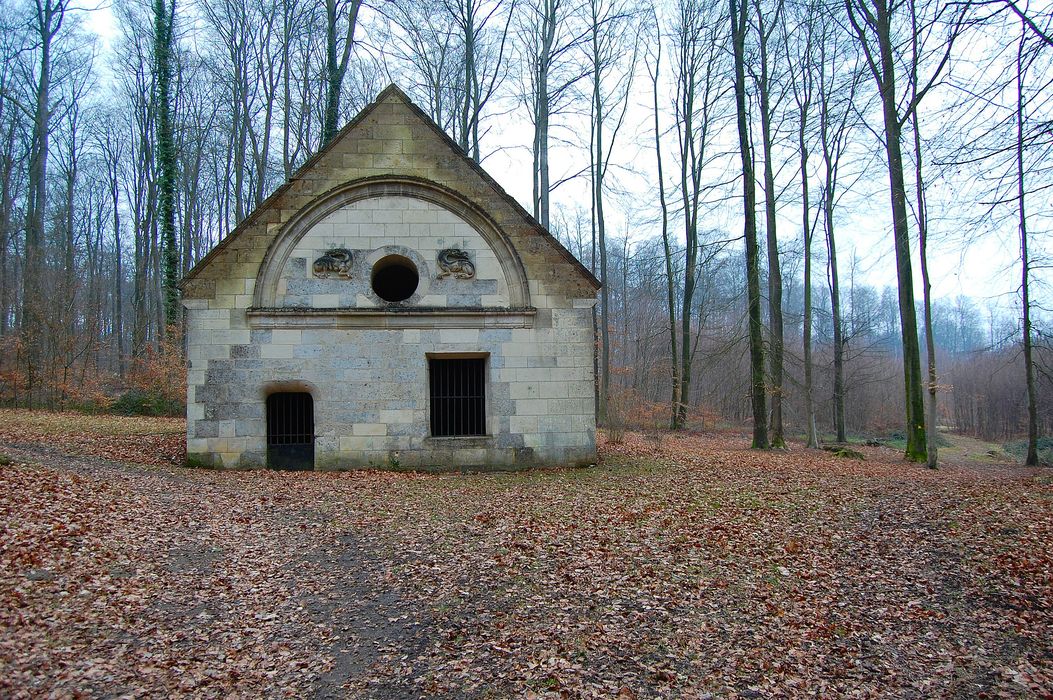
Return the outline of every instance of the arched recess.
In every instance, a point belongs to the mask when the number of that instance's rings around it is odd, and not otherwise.
[[[459,194],[428,180],[402,177],[382,177],[357,180],[338,187],[320,196],[301,210],[281,228],[267,250],[256,281],[253,305],[260,310],[276,307],[277,290],[282,271],[293,250],[306,233],[329,214],[357,201],[385,196],[412,197],[440,206],[461,219],[475,229],[495,253],[505,278],[511,307],[521,309],[531,308],[527,279],[522,262],[506,236],[481,208]]]

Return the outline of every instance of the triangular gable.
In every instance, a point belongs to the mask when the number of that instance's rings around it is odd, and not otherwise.
[[[526,265],[529,276],[563,288],[569,296],[593,296],[601,284],[589,270],[563,246],[399,88],[393,84],[387,87],[324,147],[305,162],[288,181],[279,187],[188,272],[179,285],[186,298],[211,296],[215,281],[236,274],[256,276],[248,267],[262,263],[264,253],[283,225],[299,210],[335,186],[354,180],[385,175],[405,175],[427,178],[460,193],[483,208],[499,224]],[[395,140],[401,142],[401,148],[393,148]],[[410,153],[391,153],[408,149]]]

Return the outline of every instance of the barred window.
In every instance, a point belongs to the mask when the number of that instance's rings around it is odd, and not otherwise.
[[[314,430],[313,399],[310,394],[302,392],[279,392],[270,394],[266,401],[267,444],[268,452],[267,458],[268,466],[273,469],[314,469]]]
[[[447,359],[429,358],[430,413],[431,435],[437,437],[462,436],[480,436],[486,434],[485,406],[485,357]]]

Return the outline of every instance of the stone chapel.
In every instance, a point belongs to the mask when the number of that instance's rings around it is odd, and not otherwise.
[[[593,462],[596,456],[592,309],[600,284],[594,276],[395,86],[391,85],[194,267],[179,284],[186,313],[188,362],[187,451],[190,465],[229,468],[344,469],[350,468],[459,469],[508,469]]]

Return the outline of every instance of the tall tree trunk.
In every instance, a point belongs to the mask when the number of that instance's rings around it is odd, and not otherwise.
[[[460,146],[465,153],[471,155],[472,133],[472,125],[473,87],[475,83],[476,58],[475,53],[475,0],[462,0],[464,13],[461,19],[461,26],[464,52],[463,79],[464,83],[463,88],[462,101],[460,107]],[[477,161],[479,156],[474,156]]]
[[[927,387],[926,420],[928,427],[926,434],[926,463],[928,468],[936,469],[938,465],[937,424],[937,399],[938,383],[934,335],[932,320],[931,284],[928,268],[928,234],[927,201],[923,176],[923,154],[921,145],[919,108],[915,107],[912,116],[912,122],[914,153],[916,202],[923,298],[923,314],[927,359]],[[913,2],[910,7],[912,24],[912,43],[913,59],[911,63],[911,85],[912,101],[917,101],[918,82],[917,69],[920,59],[918,48],[918,31],[915,7]]]
[[[834,214],[836,188],[840,160],[846,149],[849,120],[853,112],[852,106],[861,75],[853,65],[859,57],[845,56],[841,42],[841,30],[832,17],[822,12],[821,36],[818,45],[820,70],[815,73],[818,90],[818,134],[824,168],[821,193],[821,203],[824,234],[827,251],[827,276],[830,292],[833,333],[833,377],[832,416],[836,442],[846,442],[844,357],[846,342],[841,310]],[[848,83],[838,79],[843,70],[848,72]]]
[[[771,390],[771,420],[770,439],[771,447],[785,448],[783,421],[784,337],[782,303],[783,288],[777,236],[777,199],[774,180],[771,94],[768,48],[770,33],[767,28],[758,3],[755,7],[757,18],[760,77],[758,84],[761,118],[762,151],[764,164],[764,175],[767,256],[768,270],[768,302],[770,333],[769,359]],[[778,13],[781,9],[781,2],[772,21],[773,25],[778,21]]]
[[[889,178],[894,237],[903,359],[904,395],[907,443],[904,458],[916,462],[927,462],[923,389],[913,283],[909,231],[906,204],[906,191],[902,152],[902,125],[898,111],[890,9],[884,0],[875,0],[872,4],[873,14],[867,6],[861,9],[867,13],[867,24],[872,27],[878,46],[878,56],[871,61],[871,68],[879,88],[884,126],[885,146]],[[857,24],[850,1],[850,19],[862,42],[866,43],[866,30]]]
[[[113,288],[114,306],[113,333],[116,339],[117,368],[119,377],[124,378],[125,364],[124,328],[123,317],[123,274],[122,245],[120,229],[120,203],[119,198],[120,192],[118,154],[114,153],[114,162],[107,167],[111,169],[110,176],[110,192],[113,217],[113,238],[115,255]]]
[[[550,220],[549,205],[550,201],[549,132],[551,114],[549,88],[549,82],[558,18],[558,2],[554,0],[541,0],[541,11],[540,44],[537,56],[536,85],[536,92],[534,96],[534,123],[535,127],[533,155],[534,159],[533,187],[534,201],[534,216],[545,228],[549,228]]]
[[[743,187],[744,226],[751,377],[751,398],[753,418],[753,434],[752,447],[756,449],[766,449],[770,447],[768,437],[764,370],[763,339],[760,304],[759,251],[757,237],[755,177],[747,117],[745,67],[745,37],[748,24],[747,19],[746,0],[739,6],[738,0],[729,0],[734,61],[736,108]]]
[[[937,394],[938,386],[934,334],[932,322],[931,284],[928,270],[927,257],[928,232],[927,225],[927,209],[922,172],[922,156],[917,112],[915,112],[913,128],[915,153],[915,175],[919,233],[919,247],[923,294],[923,312],[927,358],[928,388],[926,447],[926,463],[929,468],[936,469],[938,464],[937,428]]]
[[[135,249],[133,291],[133,321],[131,350],[133,355],[144,350],[149,336],[148,294],[150,261],[149,248],[149,230],[147,222],[136,220],[135,225]]]
[[[1036,391],[1034,373],[1029,276],[1030,269],[1026,210],[1025,203],[1025,174],[1023,158],[1024,146],[1024,68],[1022,58],[1026,31],[1024,31],[1018,44],[1016,85],[1017,91],[1016,118],[1017,130],[1015,148],[1016,152],[1017,184],[1021,262],[1022,325],[1023,349],[1028,410],[1028,425],[1026,465],[1038,466],[1038,427]]]
[[[15,125],[13,121],[4,140],[4,150],[0,157],[0,209],[0,279],[0,337],[5,336],[10,328],[10,316],[12,312],[12,283],[15,277],[13,270],[8,270],[9,262],[9,246],[12,239],[12,222],[14,210],[14,160],[12,152],[14,141]]]
[[[828,269],[831,299],[831,317],[833,328],[833,359],[834,371],[833,414],[836,442],[846,443],[844,359],[845,345],[844,328],[841,310],[840,291],[833,214],[833,198],[834,194],[832,180],[833,172],[828,159],[827,176],[824,195],[824,226],[828,257]]]
[[[685,259],[683,295],[681,312],[680,379],[680,400],[674,426],[680,430],[686,426],[688,404],[690,396],[692,368],[691,322],[697,276],[698,248],[697,211],[697,189],[694,185],[696,164],[694,147],[695,141],[694,108],[695,90],[693,66],[688,68],[682,60],[680,79],[682,95],[677,98],[682,101],[682,130],[680,150],[680,183],[685,235]],[[691,25],[685,22],[684,32]]]
[[[340,10],[340,0],[325,0],[326,12],[326,86],[325,105],[321,141],[321,147],[333,139],[338,129],[341,91],[351,52],[358,13],[361,6],[361,0],[347,0],[347,25],[342,48],[337,46],[337,33]]]
[[[918,462],[927,461],[924,416],[924,405],[916,315],[913,287],[913,279],[906,205],[906,192],[901,147],[901,130],[896,109],[894,89],[882,90],[883,111],[887,141],[886,148],[889,170],[897,274],[904,376],[907,444],[905,452],[905,459]],[[887,55],[886,69],[892,70],[892,58],[890,50]]]
[[[682,400],[681,401],[676,326],[676,300],[674,268],[668,226],[668,204],[664,189],[663,161],[662,157],[658,83],[660,73],[661,37],[656,42],[656,59],[652,83],[653,108],[655,135],[655,148],[657,167],[657,177],[661,215],[661,227],[666,280],[667,315],[670,344],[670,362],[672,374],[672,381],[670,405],[670,427],[675,430],[683,427],[679,422]]]
[[[172,73],[173,27],[175,4],[173,0],[169,10],[164,0],[155,0],[155,48],[157,99],[158,201],[163,264],[162,275],[163,314],[164,326],[170,327],[177,323],[179,316],[178,280],[179,254],[175,227],[175,191],[178,174],[173,131],[173,100],[171,91]]]
[[[603,285],[601,289],[600,328],[601,341],[600,354],[599,414],[602,422],[607,421],[610,383],[609,295],[607,273],[607,253],[603,196],[604,163],[603,152],[603,105],[599,72],[595,71],[593,81],[594,141],[595,145],[592,180],[594,217],[596,230],[600,273],[599,278]]]
[[[282,3],[282,17],[283,21],[282,42],[282,65],[281,74],[283,94],[282,133],[282,165],[285,182],[292,178],[293,166],[291,155],[291,128],[292,100],[290,54],[292,35],[293,22],[291,14],[293,7],[293,3]]]
[[[819,444],[815,416],[813,385],[812,332],[813,318],[812,281],[812,251],[813,233],[810,214],[808,161],[809,155],[806,139],[808,116],[808,101],[807,97],[801,106],[798,133],[798,143],[800,151],[801,184],[802,188],[802,224],[804,248],[803,328],[802,341],[803,345],[806,434],[806,447],[817,448]]]
[[[33,408],[39,369],[44,349],[42,301],[43,293],[41,286],[44,274],[44,224],[47,199],[47,163],[51,113],[50,99],[51,75],[51,43],[61,26],[65,9],[60,0],[46,0],[36,5],[33,28],[39,41],[40,60],[36,86],[32,132],[29,151],[29,174],[26,212],[21,323],[22,333],[22,350],[26,365],[26,394],[28,407]]]

